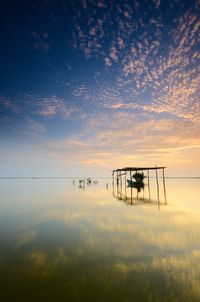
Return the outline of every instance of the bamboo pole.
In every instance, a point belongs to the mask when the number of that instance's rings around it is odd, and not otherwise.
[[[164,168],[162,169],[163,181],[164,194],[165,200],[165,206],[167,204],[166,191],[165,179]]]
[[[158,175],[157,168],[156,170],[156,179],[157,185],[157,189],[158,203],[160,201],[159,196],[159,188]]]
[[[115,171],[113,171],[112,177],[113,175],[112,179],[112,183],[113,195],[114,193],[114,183]]]
[[[130,181],[131,186],[131,205],[132,203],[132,184]],[[131,182],[131,176],[132,178],[131,174],[131,170],[130,173],[130,180]]]
[[[150,185],[149,174],[149,170],[147,170],[148,176],[148,185],[149,199],[150,202],[151,198]]]
[[[126,171],[125,173],[125,197],[127,200],[127,196],[126,183],[127,183],[126,178]]]
[[[122,175],[120,173],[120,190],[122,194]]]

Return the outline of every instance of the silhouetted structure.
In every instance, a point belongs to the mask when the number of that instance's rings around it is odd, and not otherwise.
[[[134,187],[137,191],[137,195],[136,199],[138,199],[138,195],[143,189],[143,200],[144,198],[144,189],[145,185],[144,182],[144,178],[147,178],[147,182],[148,192],[149,197],[148,200],[151,201],[150,179],[150,171],[155,171],[157,191],[157,195],[158,203],[160,203],[160,192],[158,176],[158,170],[162,170],[162,178],[165,204],[167,204],[166,193],[165,177],[164,170],[167,167],[160,167],[154,166],[156,167],[127,167],[119,169],[113,170],[112,174],[113,178],[113,194],[115,194],[115,178],[116,180],[117,193],[118,199],[122,199],[122,195],[124,196],[125,200],[130,200],[127,196],[127,188],[131,188],[131,195],[130,199],[132,204],[133,198],[133,189]],[[123,181],[122,180],[122,176],[124,180],[124,192],[123,194],[122,185]],[[148,176],[144,176],[144,171],[146,171]],[[129,176],[129,179],[127,179],[127,176]],[[119,196],[120,194],[120,198],[118,198]]]

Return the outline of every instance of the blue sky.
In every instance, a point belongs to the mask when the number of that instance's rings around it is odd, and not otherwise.
[[[0,96],[1,174],[6,176],[19,175],[63,175],[92,174],[109,175],[111,169],[124,166],[167,165],[171,175],[199,175],[200,121],[199,85],[200,81],[200,1],[164,1],[160,0],[144,1],[95,1],[91,0],[73,1],[46,1],[9,1],[1,6],[1,38],[0,61],[1,69]]]

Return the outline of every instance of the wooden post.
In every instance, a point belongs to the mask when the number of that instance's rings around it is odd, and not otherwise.
[[[158,175],[157,168],[156,170],[156,179],[157,185],[157,189],[158,203],[160,201],[159,198],[159,188]]]
[[[119,184],[118,175],[118,171],[116,171],[116,188],[117,198],[119,198]]]
[[[131,186],[131,205],[132,203],[132,184],[130,182]],[[132,179],[131,173],[131,169],[130,172],[130,181],[132,180],[131,177]]]
[[[149,202],[151,200],[150,187],[149,173],[149,170],[147,170],[148,176],[148,186],[149,198]]]
[[[125,173],[125,199],[127,199],[126,184],[127,181],[126,180],[126,171]]]
[[[164,171],[164,167],[162,170],[163,178],[163,184],[164,192],[165,202],[165,206],[167,204],[166,193],[165,179]]]
[[[112,173],[112,190],[114,193],[114,170]]]

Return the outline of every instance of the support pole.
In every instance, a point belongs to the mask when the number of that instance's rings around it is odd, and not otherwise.
[[[148,176],[148,185],[149,199],[150,202],[151,198],[150,185],[149,174],[149,170],[147,170]]]
[[[127,195],[126,184],[127,183],[126,178],[126,171],[125,174],[125,185],[124,183],[125,187],[125,199],[127,199]]]
[[[166,194],[166,190],[165,179],[164,168],[162,169],[163,179],[163,184],[164,192],[165,202],[165,206],[167,203]]]
[[[157,189],[158,203],[160,201],[159,196],[159,188],[158,175],[157,168],[156,170],[156,179],[157,185]]]
[[[117,198],[119,198],[119,179],[118,172],[117,170],[116,183],[117,189],[116,187],[117,193]]]
[[[114,172],[115,174],[114,170],[112,173],[112,189],[114,195]]]
[[[122,195],[122,175],[120,173],[120,189]]]
[[[132,203],[132,183],[130,183],[131,185],[131,205]],[[130,181],[132,180],[131,177],[132,178],[131,174],[131,170],[130,173]]]

